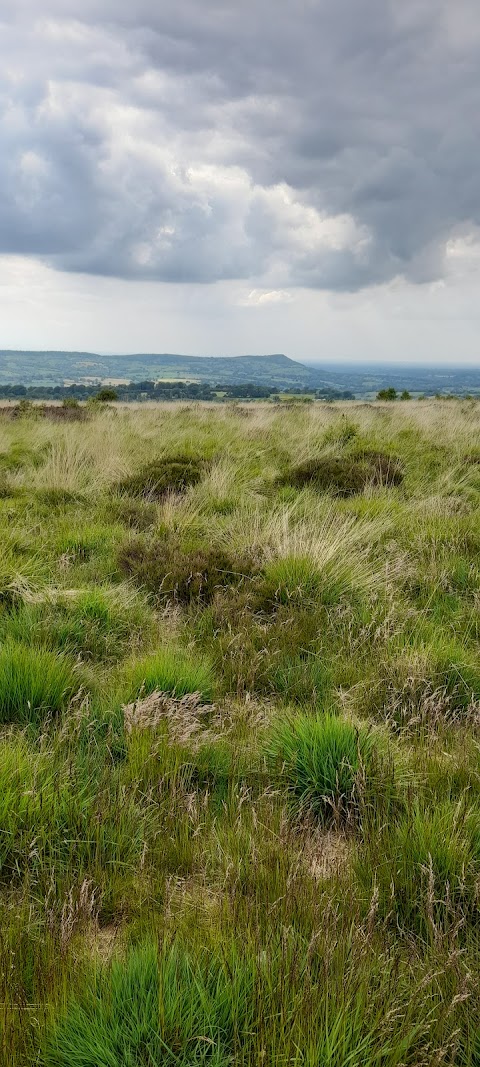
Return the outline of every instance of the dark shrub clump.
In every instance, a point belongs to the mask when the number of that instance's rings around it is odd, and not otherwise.
[[[328,491],[340,497],[346,497],[362,492],[368,484],[379,485],[399,485],[403,479],[403,472],[398,458],[377,452],[365,452],[352,456],[330,456],[309,460],[290,469],[280,479],[280,484],[301,488],[309,486],[320,491]]]
[[[198,546],[189,550],[174,540],[147,542],[139,538],[129,542],[120,550],[118,559],[120,570],[148,591],[163,599],[175,599],[186,604],[198,600],[204,603],[211,602],[217,589],[237,583],[252,573],[252,564],[247,560],[233,560],[222,548]]]
[[[119,492],[138,497],[146,497],[152,499],[161,499],[168,491],[182,492],[199,481],[202,473],[201,463],[189,456],[179,455],[172,457],[153,461],[140,468],[136,473],[118,483],[116,487]]]
[[[111,511],[116,519],[133,530],[144,531],[154,525],[157,517],[157,510],[155,504],[147,500],[122,498],[115,502],[114,506]]]
[[[401,462],[398,457],[374,450],[366,450],[356,454],[355,459],[365,464],[369,469],[369,475],[367,480],[372,482],[376,485],[397,486],[403,482],[404,472]]]

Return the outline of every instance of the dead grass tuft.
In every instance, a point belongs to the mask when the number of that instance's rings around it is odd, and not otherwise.
[[[211,719],[214,712],[213,706],[202,704],[201,693],[187,693],[179,699],[161,691],[156,691],[123,707],[125,727],[128,734],[135,729],[155,729],[164,724],[167,726],[170,739],[180,744],[206,740],[209,736],[206,726],[206,721]]]

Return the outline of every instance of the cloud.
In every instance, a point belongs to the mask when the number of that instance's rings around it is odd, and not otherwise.
[[[244,299],[240,301],[240,306],[255,307],[265,307],[291,303],[294,298],[291,291],[279,290],[260,290],[254,289]]]
[[[248,282],[265,297],[297,287],[352,292],[402,276],[415,284],[441,279],[450,269],[455,241],[468,242],[480,224],[479,159],[479,94],[480,28],[475,0],[405,0],[267,0],[183,0],[136,0],[83,0],[44,0],[41,18],[34,0],[3,0],[0,154],[0,253],[36,257],[58,270],[130,279],[206,283],[236,279]]]

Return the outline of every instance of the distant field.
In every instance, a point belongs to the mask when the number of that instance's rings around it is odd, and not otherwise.
[[[0,629],[0,1062],[12,1067],[262,1067],[480,1067],[480,401],[416,401],[390,404],[151,404],[81,408],[0,416]]]

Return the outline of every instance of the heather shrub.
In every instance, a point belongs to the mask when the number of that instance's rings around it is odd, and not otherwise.
[[[366,465],[369,471],[368,481],[375,485],[394,486],[398,486],[403,483],[404,475],[404,470],[400,459],[396,456],[376,450],[370,449],[364,449],[361,451],[357,451],[352,454],[355,460]]]
[[[163,540],[148,541],[138,538],[129,541],[119,550],[118,561],[120,571],[160,599],[173,599],[186,604],[193,601],[210,602],[219,588],[239,583],[251,573],[252,564],[246,559],[233,558],[222,548],[207,545],[203,546],[185,547],[182,542],[173,538]]]
[[[202,464],[197,460],[184,454],[155,460],[140,468],[137,472],[117,483],[116,488],[120,493],[136,497],[144,497],[148,499],[161,499],[169,492],[182,493],[190,486],[194,485],[200,481],[202,474]]]
[[[16,487],[11,484],[5,476],[0,475],[0,500],[7,499],[15,496],[18,491]]]
[[[289,485],[299,489],[308,486],[318,491],[327,491],[339,497],[348,497],[362,492],[369,484],[395,486],[402,483],[403,473],[399,460],[377,451],[364,451],[346,455],[329,455],[306,461],[291,468],[280,479],[278,484]]]
[[[368,473],[366,467],[360,462],[347,457],[328,456],[323,458],[308,460],[290,469],[279,479],[279,484],[289,485],[299,489],[307,486],[319,491],[328,491],[340,497],[347,497],[362,492],[368,479]]]
[[[116,501],[112,502],[112,506],[110,510],[114,515],[116,520],[133,529],[139,531],[144,531],[150,528],[155,524],[157,516],[157,510],[156,506],[153,502],[139,498],[133,499],[127,497],[123,497]]]

